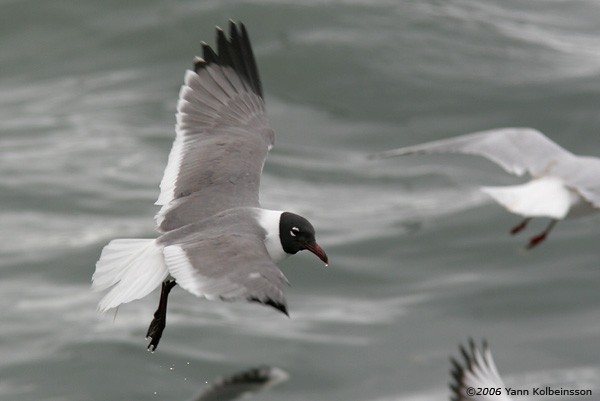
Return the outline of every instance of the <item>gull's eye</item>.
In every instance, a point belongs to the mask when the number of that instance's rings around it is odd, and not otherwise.
[[[290,230],[290,235],[293,237],[295,237],[297,232],[298,234],[300,230],[296,227],[292,227],[291,232]]]

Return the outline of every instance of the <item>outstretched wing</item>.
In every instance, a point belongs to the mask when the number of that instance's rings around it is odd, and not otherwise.
[[[196,58],[194,71],[186,71],[185,82],[181,89],[177,109],[176,137],[160,187],[160,193],[156,205],[163,205],[155,219],[159,230],[166,232],[233,207],[244,206],[258,207],[260,178],[266,156],[274,141],[274,134],[266,118],[261,84],[249,37],[243,24],[230,23],[230,37],[217,27],[217,53],[213,51],[207,44],[203,43],[203,58]]]
[[[389,157],[412,154],[449,153],[457,153],[477,155],[482,156],[496,163],[508,172],[520,176],[527,172],[533,176],[539,176],[565,156],[573,155],[549,139],[540,132],[531,128],[501,128],[463,135],[455,137],[397,149],[383,152],[374,156],[379,157]]]
[[[505,393],[505,386],[498,372],[490,350],[485,340],[479,349],[471,338],[469,342],[469,348],[467,349],[461,345],[460,350],[464,360],[462,363],[451,357],[452,369],[451,371],[452,379],[450,386],[452,392],[451,401],[512,401],[512,398]],[[470,394],[470,388],[476,389],[482,388],[488,389],[486,395]],[[491,389],[497,389],[500,388],[501,395],[494,394],[490,394]]]
[[[204,390],[194,398],[194,401],[231,401],[240,399],[250,394],[257,393],[279,384],[287,380],[289,376],[284,370],[276,367],[264,366],[243,371],[231,376],[218,379],[211,383],[209,387]]]

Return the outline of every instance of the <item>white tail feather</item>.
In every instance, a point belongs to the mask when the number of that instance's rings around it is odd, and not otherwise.
[[[161,284],[168,275],[163,255],[163,247],[157,244],[155,239],[117,239],[110,242],[102,251],[100,258],[96,264],[96,269],[92,279],[92,290],[99,291],[113,287],[101,300],[97,309],[103,312],[120,305],[144,297]]]

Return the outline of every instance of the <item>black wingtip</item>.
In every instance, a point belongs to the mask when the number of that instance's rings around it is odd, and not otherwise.
[[[203,55],[203,59],[204,59],[206,63],[210,64],[214,63],[218,63],[218,57],[216,53],[214,51],[208,44],[204,43],[202,43]]]
[[[287,307],[284,303],[278,302],[270,298],[269,299],[249,298],[248,300],[252,302],[255,302],[270,306],[276,309],[284,314],[289,317],[289,315]]]
[[[449,385],[451,392],[451,401],[458,401],[463,397],[460,393],[465,373],[465,369],[463,365],[451,356],[450,361],[452,366],[451,371],[451,380]],[[462,352],[462,346],[461,349]]]
[[[219,55],[219,65],[231,67],[235,69],[235,65],[233,61],[233,57],[231,48],[230,43],[234,41],[232,39],[228,40],[225,34],[222,30],[218,30],[216,39],[217,47]]]
[[[237,31],[237,27],[238,23],[231,19],[229,19],[229,29],[230,35],[233,35],[233,32],[236,31]],[[240,22],[239,23],[240,26],[244,26],[244,24]]]
[[[202,44],[203,52],[203,62],[194,61],[194,67],[197,72],[209,65],[213,64],[230,67],[235,70],[253,92],[262,98],[263,94],[262,85],[248,33],[244,24],[229,20],[229,37],[227,37],[224,31],[219,27],[216,28],[216,53],[210,46],[203,42]]]
[[[462,363],[458,361],[453,357],[450,357],[450,361],[452,366],[450,371],[452,380],[449,384],[452,394],[450,400],[455,401],[463,400],[465,395],[460,392],[464,390],[464,384],[465,376],[467,371],[472,371],[475,364],[477,364],[477,354],[480,352],[484,352],[488,347],[486,339],[482,341],[482,351],[480,351],[473,338],[469,338],[466,346],[462,344],[459,345],[459,351],[462,357],[463,361]]]
[[[284,314],[289,317],[289,315],[287,307],[285,304],[277,302],[271,299],[269,299],[263,302],[263,303],[272,307],[278,310]]]

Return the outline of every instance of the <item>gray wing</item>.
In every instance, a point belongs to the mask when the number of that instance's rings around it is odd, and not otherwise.
[[[264,244],[264,235],[251,232],[245,229],[246,224],[239,218],[238,231],[231,229],[221,230],[218,226],[228,223],[225,218],[218,216],[220,222],[216,223],[209,221],[202,227],[192,224],[170,232],[160,237],[158,241],[164,246],[163,253],[168,271],[182,288],[197,296],[213,300],[235,301],[242,300],[257,302],[271,306],[288,315],[283,289],[289,284],[281,271],[272,261]],[[230,216],[232,221],[237,216]]]
[[[218,379],[194,398],[193,401],[231,401],[239,399],[247,395],[259,392],[281,383],[288,379],[288,373],[281,369],[276,367],[263,366],[240,372],[232,376]]]
[[[473,133],[460,136],[397,149],[379,153],[376,157],[389,157],[421,153],[459,153],[483,156],[496,163],[508,172],[520,176],[527,172],[534,176],[541,175],[557,161],[572,154],[561,147],[533,128],[502,128]]]
[[[261,172],[268,152],[274,141],[274,134],[266,118],[261,83],[247,32],[244,25],[231,22],[229,39],[221,29],[217,29],[217,54],[207,45],[203,43],[204,59],[196,58],[194,71],[187,71],[184,84],[181,89],[177,109],[176,137],[160,187],[160,193],[156,205],[163,205],[156,218],[159,230],[166,232],[229,208],[240,206],[259,206],[258,196]]]
[[[510,401],[513,399],[505,393],[505,386],[498,372],[490,350],[486,342],[484,340],[482,347],[478,349],[473,340],[469,340],[469,349],[467,349],[461,345],[460,350],[463,357],[463,363],[459,362],[455,359],[451,357],[452,369],[451,371],[452,379],[450,386],[452,392],[451,401]],[[502,395],[472,395],[467,394],[468,387],[476,388],[501,388]]]
[[[563,179],[567,185],[575,190],[596,208],[600,208],[600,158],[584,156],[574,156],[561,163],[556,165],[552,172],[555,175]]]

